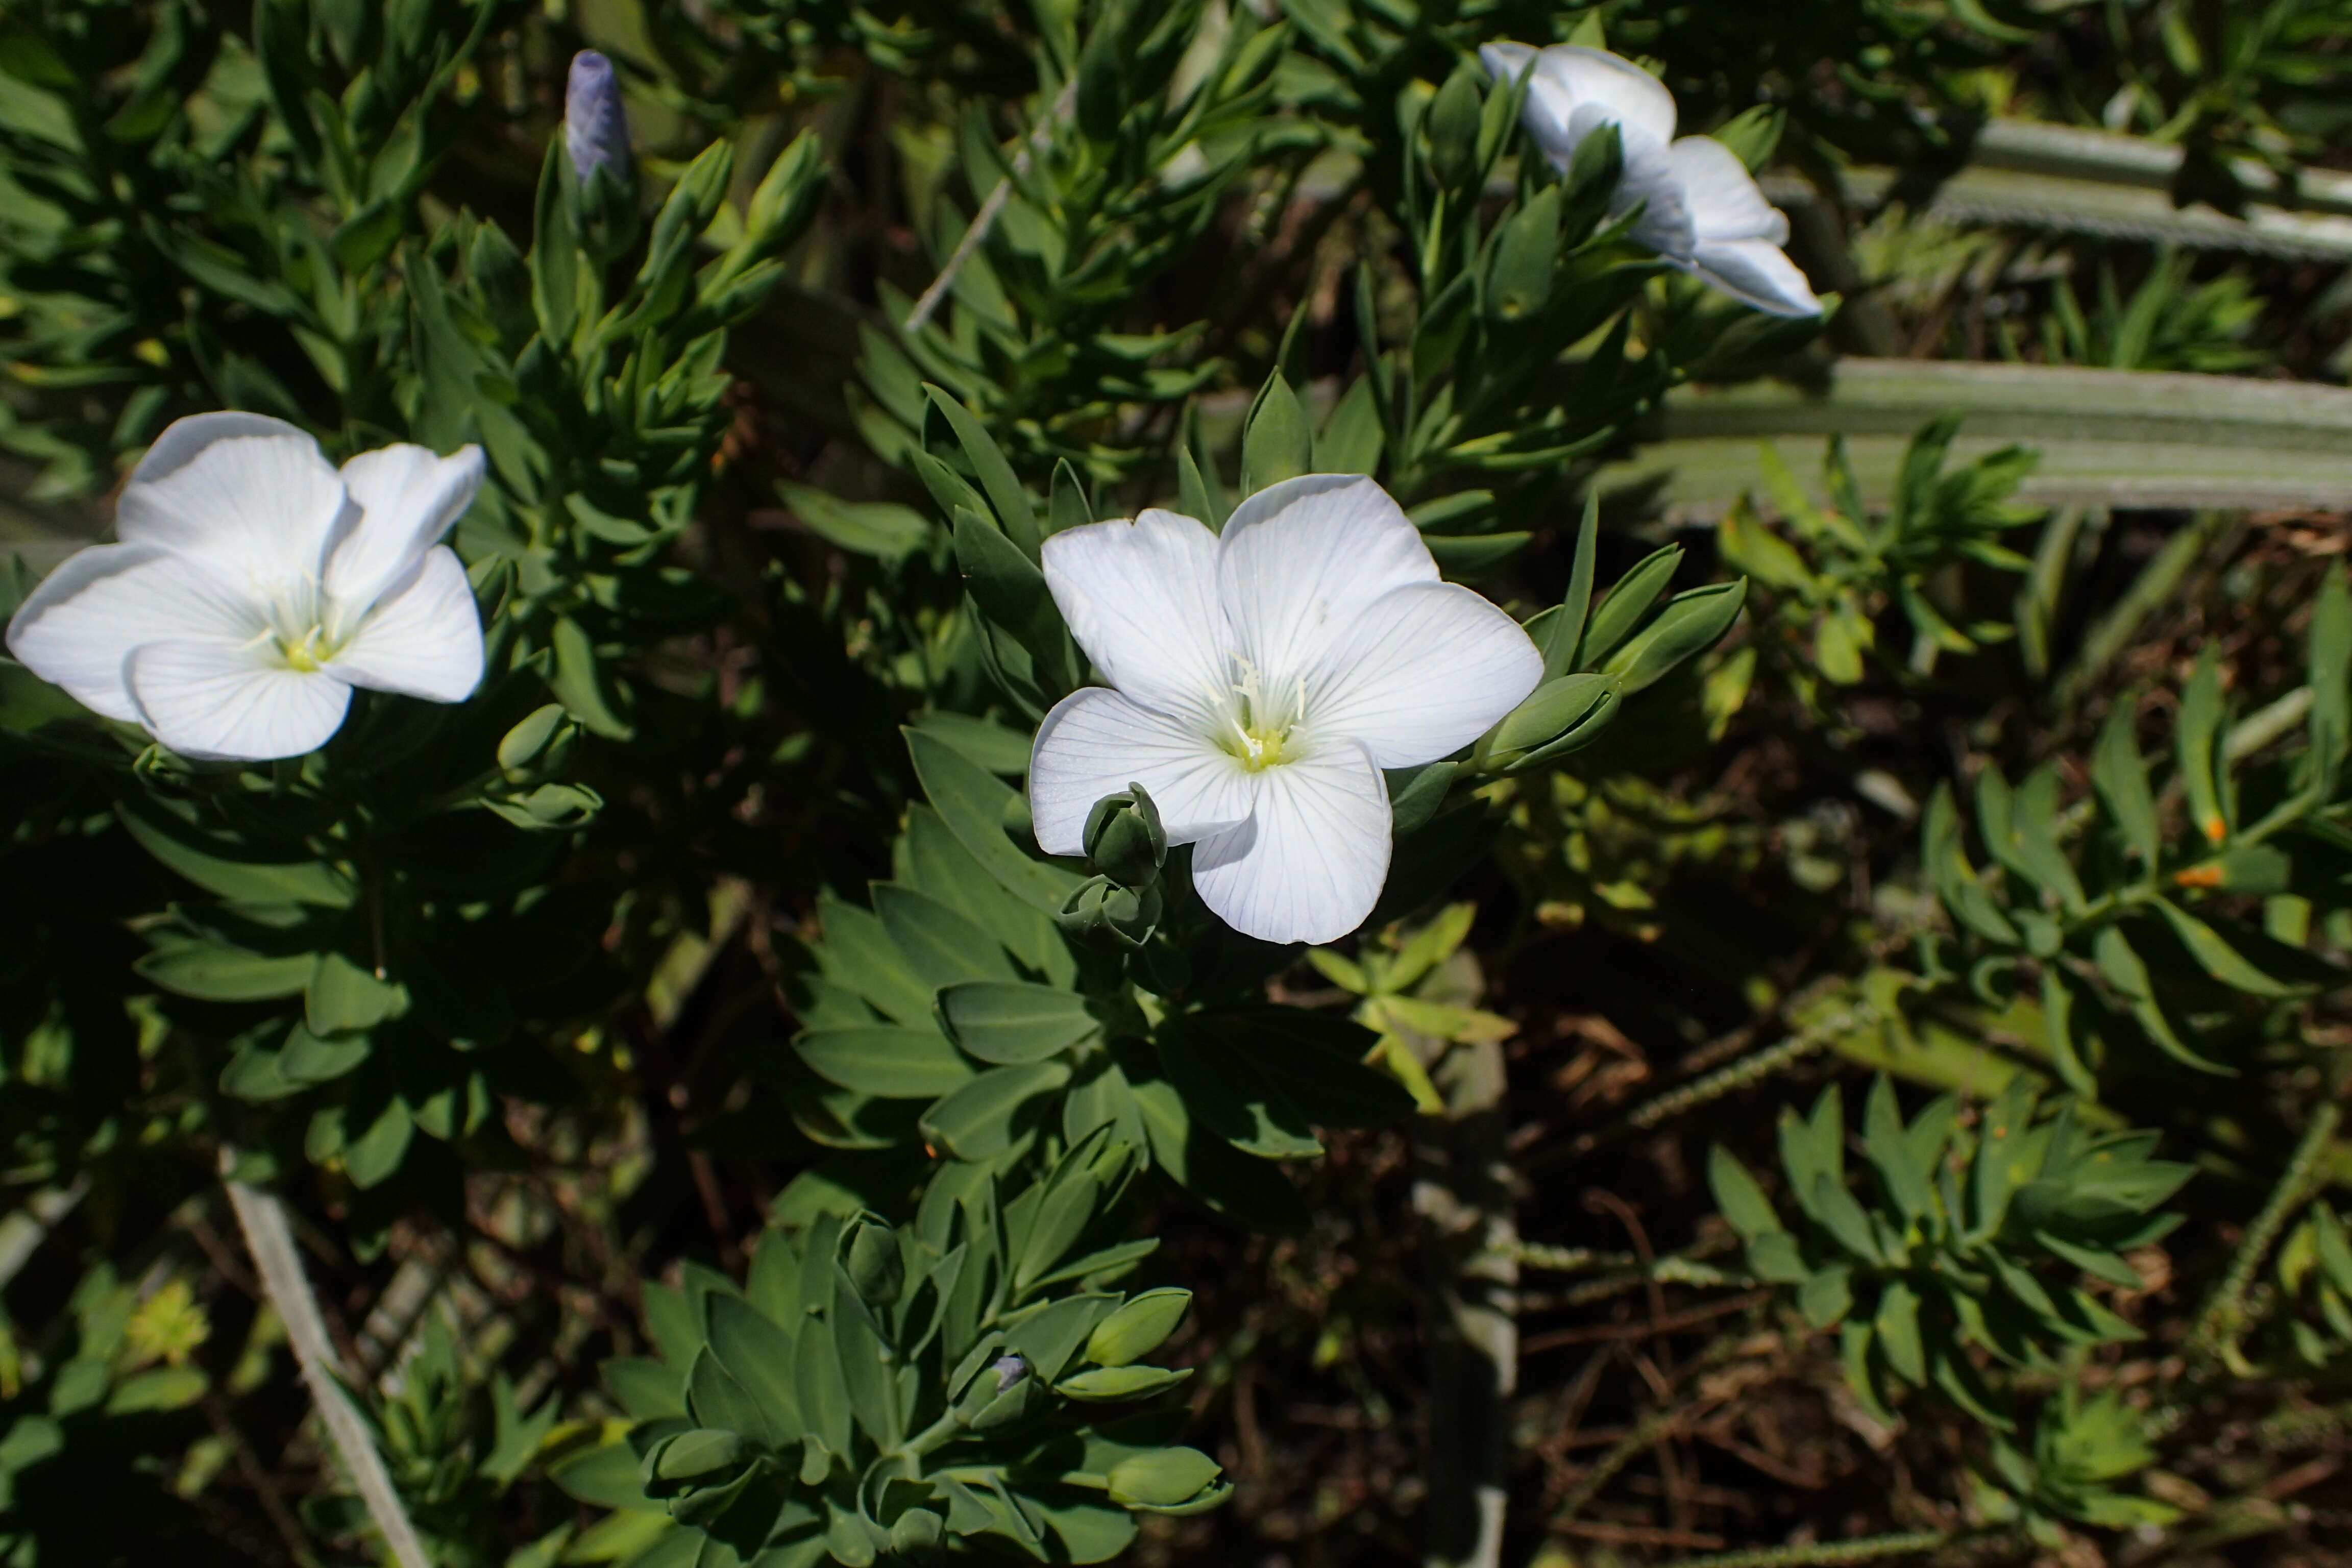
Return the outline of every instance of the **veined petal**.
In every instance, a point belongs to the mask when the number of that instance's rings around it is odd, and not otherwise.
[[[1631,61],[1604,50],[1573,45],[1554,45],[1538,52],[1537,82],[1565,99],[1571,110],[1598,110],[1606,120],[1618,125],[1629,151],[1639,142],[1663,147],[1673,139],[1677,111],[1671,91],[1656,78]]]
[[[471,694],[479,683],[484,668],[484,645],[478,608],[464,568],[455,552],[445,546],[432,548],[369,614],[353,639],[334,658],[328,669],[352,684],[443,702],[458,702]]]
[[[1524,700],[1542,678],[1543,657],[1516,620],[1476,593],[1457,584],[1416,584],[1393,590],[1370,605],[1317,676],[1310,678],[1306,723],[1313,733],[1345,737],[1361,745],[1380,768],[1403,767],[1438,759],[1473,741]]]
[[[1268,942],[1328,943],[1356,929],[1372,912],[1385,880],[1391,855],[1391,809],[1383,779],[1365,750],[1352,742],[1333,740],[1301,750],[1299,756],[1257,773],[1255,809],[1248,823],[1200,841],[1192,863],[1193,883],[1207,907],[1237,931]]]
[[[1266,694],[1278,700],[1323,668],[1333,647],[1354,633],[1354,622],[1370,604],[1396,587],[1439,581],[1439,572],[1418,531],[1393,500],[1376,483],[1362,476],[1307,475],[1276,484],[1244,500],[1234,510],[1219,541],[1218,587],[1239,653],[1250,661]]]
[[[1694,136],[1677,139],[1666,153],[1691,215],[1696,239],[1701,243],[1759,239],[1779,247],[1787,244],[1789,230],[1786,216],[1766,200],[1756,180],[1737,155],[1712,137]]]
[[[299,427],[275,417],[239,411],[220,411],[185,416],[173,422],[158,436],[130,476],[128,485],[140,485],[158,482],[186,464],[212,443],[232,437],[269,437],[310,440]]]
[[[485,474],[481,447],[471,444],[445,458],[416,444],[398,444],[354,457],[340,470],[344,488],[360,510],[330,555],[323,584],[331,599],[352,613],[363,612],[406,574],[437,542],[470,504]]]
[[[1255,792],[1252,775],[1186,717],[1171,717],[1151,710],[1112,690],[1094,686],[1073,692],[1046,715],[1034,744],[1029,780],[1029,797],[1037,842],[1048,855],[1082,855],[1085,821],[1097,800],[1139,782],[1150,794],[1171,844],[1188,843],[1247,819]]]
[[[310,437],[276,422],[229,414],[180,421],[169,429],[127,485],[117,509],[117,533],[122,542],[150,545],[206,563],[221,579],[265,599],[318,576],[327,547],[350,503],[341,479]]]
[[[1778,316],[1796,318],[1821,314],[1822,307],[1804,276],[1779,247],[1761,239],[1705,244],[1699,247],[1692,268],[1713,286],[1759,310]]]
[[[1697,243],[1696,221],[1676,167],[1665,149],[1645,146],[1627,149],[1622,177],[1610,201],[1612,216],[1620,216],[1640,204],[1643,209],[1631,232],[1632,238],[1669,260],[1687,264]]]
[[[141,721],[166,747],[195,760],[260,761],[303,755],[322,746],[341,724],[350,700],[350,686],[325,671],[296,671],[278,661],[273,647],[241,647],[214,641],[170,640],[144,644],[129,659],[129,683],[139,707]]]
[[[1216,594],[1217,537],[1202,522],[1152,508],[1133,520],[1094,523],[1063,531],[1045,539],[1041,558],[1048,586],[1073,637],[1110,682],[1135,701],[1164,711],[1197,713],[1222,700],[1232,682],[1225,617]]]
[[[107,718],[136,722],[141,715],[127,682],[126,662],[136,647],[161,638],[211,640],[235,647],[264,634],[267,626],[257,608],[198,568],[147,543],[120,543],[85,548],[60,564],[35,590],[10,621],[6,641],[11,653],[32,671]]]

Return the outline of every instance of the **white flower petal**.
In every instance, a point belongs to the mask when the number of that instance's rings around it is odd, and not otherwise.
[[[1083,525],[1051,535],[1042,547],[1042,563],[1050,591],[1072,635],[1108,679],[1134,700],[1165,711],[1198,712],[1223,697],[1233,679],[1228,658],[1229,636],[1216,592],[1217,536],[1200,521],[1152,508],[1135,519]]]
[[[1192,881],[1207,907],[1237,931],[1268,942],[1328,943],[1356,929],[1372,912],[1386,878],[1391,855],[1391,809],[1383,779],[1365,751],[1351,742],[1330,742],[1302,749],[1303,754],[1257,773],[1256,808],[1248,823],[1201,841],[1194,850]]]
[[[1233,513],[1219,542],[1218,586],[1237,649],[1258,674],[1263,689],[1277,700],[1320,670],[1333,647],[1354,632],[1354,623],[1373,601],[1398,586],[1439,581],[1439,572],[1418,531],[1394,500],[1371,479],[1360,476],[1309,475],[1277,483],[1243,501]]]
[[[310,437],[289,427],[264,433],[248,416],[216,416],[175,424],[157,444],[165,452],[143,464],[121,496],[117,513],[117,535],[125,543],[147,544],[205,563],[222,578],[265,597],[317,576],[328,544],[349,504],[341,481]]]
[[[203,449],[216,441],[233,437],[274,437],[310,440],[308,435],[294,425],[270,416],[237,411],[220,411],[183,417],[163,429],[130,476],[129,485],[155,483],[185,465]]]
[[[1543,658],[1519,624],[1479,595],[1456,584],[1417,584],[1393,590],[1371,605],[1310,688],[1307,711],[1314,733],[1345,737],[1362,745],[1380,768],[1406,767],[1442,757],[1474,741],[1528,696],[1541,679]]]
[[[1150,794],[1171,843],[1188,843],[1244,821],[1251,813],[1255,777],[1201,732],[1189,717],[1173,718],[1152,711],[1114,691],[1093,686],[1070,694],[1047,713],[1034,744],[1029,783],[1031,808],[1038,846],[1050,855],[1082,855],[1084,825],[1096,801],[1139,782]]]
[[[17,610],[8,626],[7,644],[12,654],[28,668],[107,718],[137,722],[140,712],[127,684],[126,662],[136,647],[159,638],[185,638],[240,645],[263,633],[266,626],[257,609],[201,569],[145,543],[99,545],[79,552],[53,571]]]
[[[353,685],[404,694],[439,702],[457,702],[471,695],[482,678],[485,654],[479,611],[464,568],[456,553],[446,546],[432,548],[370,613],[352,640],[336,655],[330,668]]]
[[[135,650],[129,662],[129,679],[143,723],[166,747],[197,760],[260,761],[303,755],[320,747],[341,724],[350,700],[350,687],[330,673],[295,671],[277,661],[274,649],[236,647],[215,641],[171,640],[148,643]]]
[[[1661,80],[1629,60],[1603,50],[1575,45],[1555,45],[1540,50],[1538,57],[1535,88],[1563,98],[1571,111],[1593,107],[1604,111],[1607,120],[1619,125],[1629,153],[1639,142],[1663,147],[1674,138],[1677,110],[1671,92]]]
[[[1778,247],[1786,245],[1790,232],[1786,216],[1767,201],[1752,174],[1731,150],[1710,136],[1679,138],[1666,153],[1679,182],[1699,243],[1761,239]]]
[[[1643,209],[1631,232],[1632,238],[1669,260],[1687,264],[1697,243],[1697,226],[1680,176],[1666,150],[1647,146],[1628,149],[1621,180],[1611,199],[1612,216],[1621,216],[1640,203]]]
[[[1757,309],[1774,315],[1793,318],[1819,315],[1823,308],[1802,273],[1778,247],[1761,239],[1703,244],[1698,248],[1692,269],[1715,287]]]
[[[415,444],[398,444],[354,457],[340,471],[345,489],[360,510],[329,559],[324,583],[329,597],[356,611],[372,605],[437,542],[470,504],[485,474],[481,447],[470,444],[446,458]]]

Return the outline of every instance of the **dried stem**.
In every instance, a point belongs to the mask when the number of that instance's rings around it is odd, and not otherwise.
[[[302,1376],[341,1464],[399,1568],[433,1568],[363,1420],[351,1400],[321,1311],[302,1267],[284,1205],[274,1194],[232,1178],[236,1152],[225,1146],[219,1157],[223,1179],[267,1299],[284,1325]]]
[[[984,240],[1012,195],[1012,176],[1007,175],[992,189],[968,226],[944,267],[911,308],[903,326],[910,332],[925,325],[933,315],[969,258]],[[1034,151],[1047,145],[1054,127],[1072,112],[1077,83],[1075,74],[1057,95],[1046,115],[1041,118],[1015,153],[1011,165],[1013,175],[1027,174]]]

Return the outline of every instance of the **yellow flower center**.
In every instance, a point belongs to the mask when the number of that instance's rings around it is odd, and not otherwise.
[[[1215,736],[1218,745],[1239,762],[1245,771],[1255,773],[1286,762],[1285,752],[1306,700],[1303,679],[1286,710],[1267,700],[1258,671],[1246,660],[1238,660],[1244,678],[1231,688],[1233,700],[1226,706],[1226,726]]]

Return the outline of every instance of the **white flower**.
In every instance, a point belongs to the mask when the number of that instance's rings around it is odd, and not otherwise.
[[[1790,235],[1786,217],[1766,201],[1751,174],[1730,150],[1709,136],[1675,137],[1676,108],[1669,90],[1651,74],[1616,55],[1583,46],[1558,45],[1538,50],[1518,43],[1496,42],[1481,47],[1480,59],[1496,80],[1515,81],[1534,62],[1521,121],[1549,162],[1565,174],[1580,142],[1604,124],[1617,125],[1622,149],[1623,174],[1612,199],[1612,216],[1645,204],[1632,236],[1665,259],[1762,311],[1790,318],[1819,314],[1822,307],[1804,277],[1782,251]]]
[[[1541,676],[1542,658],[1516,621],[1469,589],[1444,582],[1414,524],[1376,483],[1360,476],[1309,475],[1276,484],[1240,504],[1219,536],[1199,521],[1164,510],[1066,530],[1044,542],[1044,574],[1072,635],[1116,689],[1083,688],[1045,717],[1034,744],[1028,786],[1037,840],[1048,854],[1079,855],[1087,811],[1099,797],[1139,782],[1153,796],[1171,844],[1195,843],[1192,879],[1208,908],[1240,932],[1271,942],[1330,942],[1358,927],[1373,909],[1388,874],[1391,812],[1381,771],[1436,760],[1475,739],[1528,694]]]
[[[446,459],[419,446],[397,445],[353,458],[338,474],[309,435],[278,420],[238,412],[182,418],[164,431],[132,474],[117,507],[117,542],[86,548],[60,565],[21,606],[7,627],[7,647],[26,667],[107,718],[139,723],[171,749],[194,759],[253,761],[300,755],[321,746],[341,724],[354,686],[453,703],[468,696],[480,680],[485,658],[478,612],[462,563],[439,540],[469,504],[484,474],[480,448],[470,445]]]

